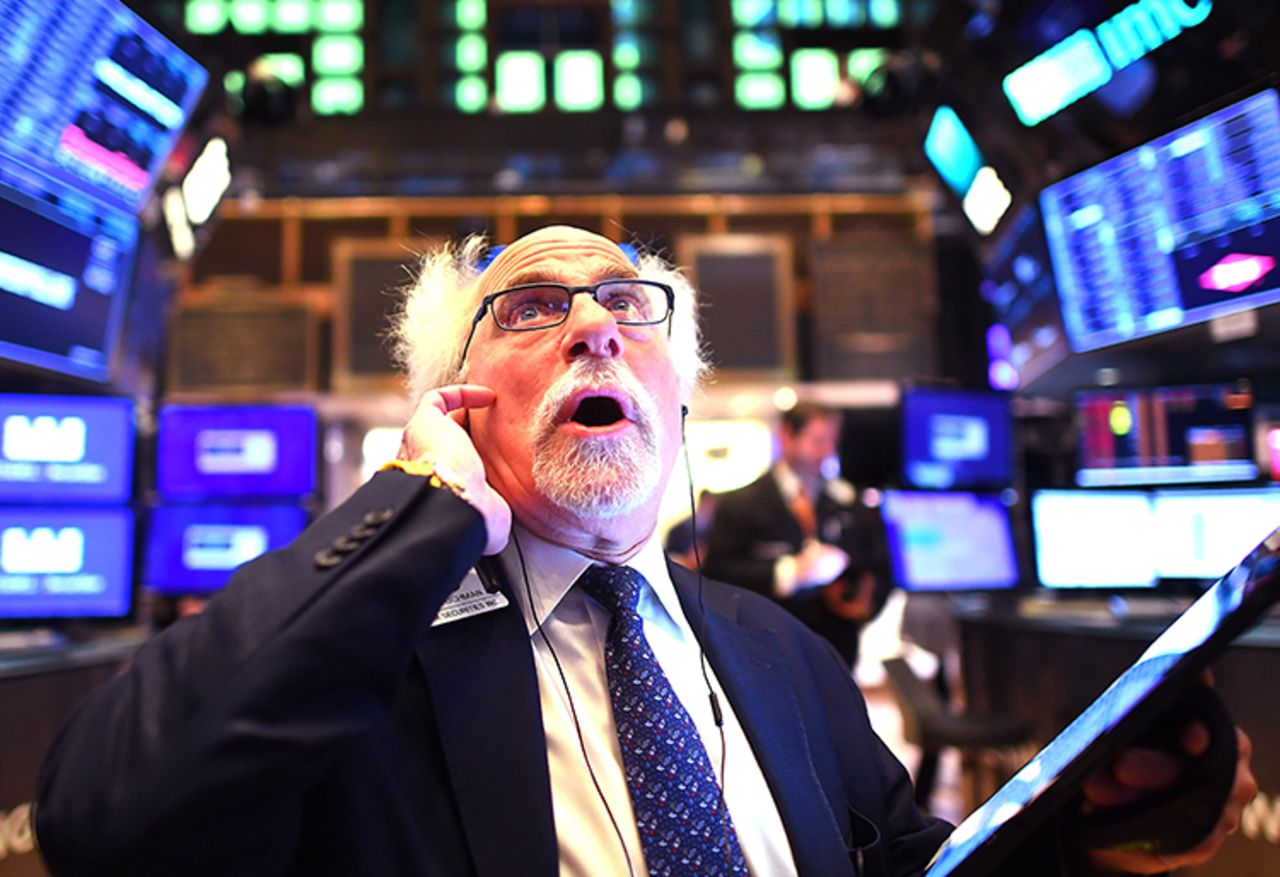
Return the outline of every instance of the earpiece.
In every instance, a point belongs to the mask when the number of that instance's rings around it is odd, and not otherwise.
[[[689,409],[687,405],[681,404],[681,414],[682,420],[687,417],[689,413]]]

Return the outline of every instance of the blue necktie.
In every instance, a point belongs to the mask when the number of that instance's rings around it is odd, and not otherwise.
[[[644,579],[636,570],[621,566],[592,566],[578,579],[585,591],[612,614],[604,649],[607,678],[629,791],[649,873],[654,877],[666,875],[747,875],[747,867],[710,761],[694,723],[676,695],[648,643],[636,607]]]

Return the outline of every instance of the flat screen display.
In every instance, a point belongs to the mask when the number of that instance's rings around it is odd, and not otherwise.
[[[953,108],[946,105],[937,107],[924,141],[924,152],[946,184],[962,200],[969,191],[985,161],[975,141]]]
[[[0,150],[20,164],[112,202],[132,212],[138,210],[207,83],[207,72],[118,0],[14,0],[0,7],[0,33],[4,34],[5,51],[0,57]]]
[[[125,503],[132,493],[134,449],[134,421],[132,401],[119,398],[1,394],[0,399],[0,503]]]
[[[268,551],[285,546],[303,530],[308,522],[306,510],[293,506],[207,505],[169,505],[152,509],[149,522],[143,584],[160,594],[195,594],[212,592],[223,587],[234,569]]]
[[[1154,523],[1159,536],[1159,548],[1154,559],[1157,575],[1166,579],[1213,580],[1225,574],[1254,546],[1280,525],[1280,488],[1234,489],[1210,490],[1158,490],[1152,495]]]
[[[1280,102],[1274,89],[1257,94],[1044,189],[1040,199],[1066,327],[1072,350],[1086,351],[1280,300]]]
[[[902,395],[903,476],[906,484],[917,488],[940,489],[1002,488],[1012,482],[1012,419],[1009,396],[995,393],[939,389],[909,388]]]
[[[1008,351],[999,351],[1013,368],[1016,379],[1012,386],[1022,386],[1039,377],[1070,356],[1048,245],[1039,211],[1034,205],[1029,205],[1014,216],[984,259],[984,276],[980,288],[982,296],[992,307],[999,325],[1004,328]]]
[[[133,515],[128,509],[94,509],[47,507],[0,507],[0,619],[121,618],[130,614],[132,603],[133,564]]]
[[[100,382],[109,379],[110,365],[131,283],[139,231],[134,217],[8,165],[0,158],[0,300],[0,357]]]
[[[1259,472],[1254,449],[1254,397],[1249,385],[1243,383],[1136,389],[1094,390],[1076,394],[1080,463],[1075,480],[1082,487],[1225,482],[1254,480]]]
[[[1037,579],[1042,586],[1049,588],[1147,588],[1157,585],[1156,557],[1159,541],[1150,495],[1142,491],[1061,491],[1047,490],[1032,494],[1031,513]]]
[[[1018,584],[1019,573],[1008,510],[998,497],[956,492],[922,492],[887,490],[881,508],[889,544],[891,563],[896,582],[908,591],[984,590],[1012,588]]]
[[[165,499],[183,501],[225,497],[302,497],[316,492],[318,456],[318,421],[313,409],[300,406],[199,406],[171,405],[161,409],[157,438],[157,487]]]

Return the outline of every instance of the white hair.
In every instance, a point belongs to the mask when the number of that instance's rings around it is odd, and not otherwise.
[[[464,380],[466,369],[460,358],[479,304],[478,288],[480,273],[476,266],[490,245],[487,236],[471,235],[460,243],[449,241],[422,256],[416,275],[394,317],[390,337],[394,357],[404,371],[409,392],[415,403],[428,390]],[[638,277],[670,285],[676,298],[671,323],[670,351],[683,402],[689,400],[709,369],[702,347],[696,291],[685,275],[654,253],[641,252],[637,263]]]

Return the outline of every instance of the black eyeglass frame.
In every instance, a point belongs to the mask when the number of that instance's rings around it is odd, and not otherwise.
[[[637,283],[661,289],[667,296],[667,312],[663,317],[651,320],[628,320],[615,318],[617,324],[632,326],[656,325],[667,321],[667,336],[671,335],[671,321],[674,313],[675,295],[673,288],[666,283],[640,278],[622,278],[607,278],[590,285],[574,286],[553,282],[543,282],[523,284],[490,293],[483,298],[473,319],[459,364],[465,364],[470,344],[474,337],[475,330],[486,314],[492,312],[495,324],[504,331],[519,332],[540,331],[561,325],[567,321],[572,305],[573,295],[590,293],[594,297],[601,286],[618,283]],[[569,297],[569,306],[557,321],[536,326],[522,327],[509,327],[501,325],[493,308],[493,302],[502,296],[510,293],[545,287],[552,287],[565,290]]]

